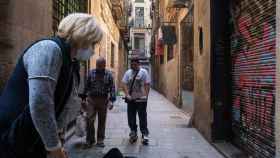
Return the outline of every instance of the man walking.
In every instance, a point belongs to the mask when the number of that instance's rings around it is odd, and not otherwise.
[[[96,60],[96,69],[92,70],[89,74],[86,85],[85,89],[85,93],[88,97],[87,100],[88,104],[85,108],[87,113],[87,123],[86,146],[84,147],[88,148],[92,146],[95,142],[95,130],[94,123],[97,114],[98,116],[97,141],[96,145],[100,147],[104,147],[105,131],[107,111],[107,108],[112,109],[113,107],[113,103],[116,99],[115,88],[114,80],[111,72],[105,69],[106,65],[106,60],[101,57]]]
[[[129,135],[130,137],[130,142],[133,143],[138,139],[137,133],[136,114],[138,113],[139,120],[140,126],[140,130],[142,134],[142,143],[144,144],[148,144],[148,140],[149,131],[147,127],[147,100],[149,92],[150,86],[150,78],[147,71],[145,69],[141,68],[139,64],[139,59],[135,58],[131,60],[131,69],[127,70],[122,80],[124,84],[124,89],[126,97],[126,101],[128,105],[127,110],[128,124],[131,131]]]

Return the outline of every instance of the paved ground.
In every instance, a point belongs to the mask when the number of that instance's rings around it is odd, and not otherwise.
[[[193,96],[193,92],[185,90],[183,90],[182,93],[182,100],[183,104],[181,109],[186,112],[188,113],[192,113],[193,111],[193,106],[194,102],[193,104],[194,100],[193,102],[194,97]]]
[[[196,129],[186,127],[190,118],[178,109],[161,95],[155,91],[151,91],[148,106],[148,126],[150,130],[151,136],[150,144],[147,146],[143,146],[139,139],[136,144],[132,145],[128,142],[128,138],[129,130],[127,125],[126,108],[124,103],[120,98],[117,102],[114,109],[108,114],[106,137],[105,143],[106,147],[105,148],[95,147],[85,150],[80,147],[84,143],[85,139],[74,136],[66,143],[66,148],[69,152],[70,158],[101,158],[110,148],[116,147],[120,149],[125,156],[131,156],[139,158],[223,158],[198,132]]]

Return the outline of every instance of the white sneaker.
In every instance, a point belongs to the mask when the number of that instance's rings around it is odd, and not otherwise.
[[[147,135],[142,135],[142,142],[144,145],[148,145],[149,141],[149,136]]]

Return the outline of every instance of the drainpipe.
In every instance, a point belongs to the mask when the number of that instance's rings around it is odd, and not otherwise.
[[[182,37],[181,32],[181,24],[179,18],[179,16],[177,16],[177,24],[175,24],[179,27],[177,27],[178,31],[177,29],[178,44],[177,46],[178,62],[178,91],[179,89],[178,96],[178,101],[177,103],[180,108],[182,107],[182,77],[181,79],[182,71],[181,62],[182,62],[181,56],[182,54],[181,49],[182,43],[181,45],[182,40],[181,42]]]

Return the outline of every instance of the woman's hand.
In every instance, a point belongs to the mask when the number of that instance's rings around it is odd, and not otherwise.
[[[131,99],[132,101],[132,97],[129,95],[128,94],[125,98],[130,101]]]

